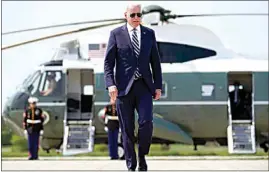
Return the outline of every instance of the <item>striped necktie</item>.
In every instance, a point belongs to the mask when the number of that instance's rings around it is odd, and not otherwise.
[[[136,31],[138,30],[134,29],[133,30],[132,39],[132,43],[134,50],[135,55],[138,61],[138,58],[140,50],[139,46],[138,37]],[[139,71],[138,65],[135,72],[135,79],[139,79],[141,77],[141,73]]]

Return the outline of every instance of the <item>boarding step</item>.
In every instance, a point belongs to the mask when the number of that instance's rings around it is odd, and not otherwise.
[[[256,151],[255,138],[255,134],[254,125],[251,124],[246,122],[247,121],[242,121],[242,123],[237,122],[232,124],[233,125],[228,127],[230,127],[229,136],[229,152],[232,153],[255,153]]]
[[[90,112],[83,112],[85,113],[79,112],[67,112],[67,120],[90,120],[92,117],[92,113]]]
[[[66,121],[67,125],[85,125],[89,126],[90,122],[90,120],[68,120]]]
[[[88,126],[77,126],[79,125],[71,126],[73,125],[69,126],[69,130],[67,144],[67,149],[78,149],[82,148],[86,149],[88,148],[89,138],[89,131]]]
[[[252,122],[252,120],[232,120],[232,123],[235,124],[235,123],[238,124],[251,124]]]
[[[86,125],[70,124],[66,126],[65,125],[65,130],[64,149],[63,154],[66,155],[70,155],[82,153],[92,152],[94,143],[94,132],[95,128],[93,126],[89,125]]]

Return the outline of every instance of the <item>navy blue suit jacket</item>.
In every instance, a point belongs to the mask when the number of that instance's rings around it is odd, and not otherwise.
[[[151,29],[141,25],[141,42],[139,58],[137,59],[135,56],[133,48],[126,24],[111,31],[104,62],[104,73],[106,89],[110,86],[115,85],[118,90],[118,96],[122,96],[127,95],[129,91],[134,80],[134,73],[138,65],[141,74],[152,94],[154,97],[156,89],[162,89],[162,74],[160,62],[160,58],[158,50],[154,31]],[[115,76],[113,70],[116,65]],[[151,64],[152,73],[150,69]]]

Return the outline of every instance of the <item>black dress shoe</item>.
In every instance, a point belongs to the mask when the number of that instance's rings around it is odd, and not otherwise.
[[[128,169],[128,171],[135,171],[135,169]]]
[[[147,171],[147,166],[146,162],[145,157],[140,157],[139,160],[139,164],[138,171]]]
[[[139,166],[138,171],[147,171],[147,167],[140,167]]]
[[[118,160],[120,158],[116,158],[112,157],[114,158],[110,158],[110,160]]]

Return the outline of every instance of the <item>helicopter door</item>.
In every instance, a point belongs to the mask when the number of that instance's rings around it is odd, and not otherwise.
[[[92,69],[67,69],[66,74],[66,102],[67,104],[65,113],[64,126],[64,134],[63,151],[63,155],[70,155],[82,153],[92,152],[94,143],[94,132],[95,128],[92,126],[93,112],[93,107],[94,85],[94,73]]]
[[[256,153],[255,132],[254,107],[254,86],[252,73],[228,73],[229,86],[228,108],[229,120],[229,125],[227,129],[228,139],[228,147],[229,153],[243,153],[241,154]]]

